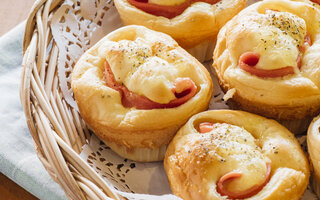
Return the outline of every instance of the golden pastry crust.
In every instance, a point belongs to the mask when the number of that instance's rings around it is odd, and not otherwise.
[[[279,120],[286,120],[303,119],[307,117],[313,116],[320,112],[320,84],[319,80],[320,74],[320,25],[319,21],[320,15],[320,7],[309,1],[298,0],[294,1],[284,0],[266,0],[252,5],[242,11],[222,28],[218,36],[217,45],[213,56],[214,61],[213,66],[215,69],[221,85],[225,92],[234,88],[235,92],[232,98],[239,106],[242,109]],[[239,66],[239,56],[248,51],[258,51],[260,54],[260,67],[267,70],[274,69],[279,69],[286,66],[293,66],[294,70],[294,74],[289,75],[276,78],[262,78],[251,74],[243,70]],[[302,44],[306,33],[309,33],[312,43],[302,55],[301,69],[296,65],[299,52],[298,46]],[[272,19],[275,16],[286,18],[286,26],[280,27],[277,21]],[[267,18],[269,14],[269,20],[274,24],[265,22]],[[259,26],[259,31],[254,30]],[[300,27],[295,29],[291,27]],[[275,35],[271,35],[268,39],[270,33]],[[260,38],[260,41],[254,38]]]
[[[115,4],[120,15],[122,21],[125,25],[129,25],[133,24],[142,25],[154,30],[166,33],[173,37],[183,48],[188,49],[192,48],[202,43],[215,43],[217,35],[221,27],[229,20],[245,7],[247,0],[222,0],[217,3],[212,5],[202,2],[198,2],[193,4],[180,15],[171,19],[170,19],[149,14],[133,6],[126,0],[115,0]]]
[[[271,162],[271,173],[270,181],[262,188],[260,192],[248,199],[262,200],[287,199],[293,200],[300,199],[307,187],[310,173],[307,159],[299,144],[292,133],[275,121],[242,111],[220,110],[213,110],[194,115],[178,132],[169,145],[165,156],[164,165],[169,181],[171,188],[175,194],[184,199],[226,199],[226,196],[222,196],[217,191],[217,182],[219,178],[225,174],[235,170],[243,172],[241,179],[232,181],[230,183],[233,190],[240,191],[260,182],[259,177],[262,177],[266,170],[265,162]],[[215,127],[212,131],[205,133],[199,133],[199,123],[208,122],[216,123]]]
[[[319,131],[320,123],[320,116],[319,116],[315,118],[314,119],[310,125],[308,130],[307,137],[308,151],[310,158],[313,174],[312,172],[313,178],[312,185],[314,190],[318,196],[319,198],[320,196],[320,184],[319,186],[320,180],[320,135]]]
[[[167,145],[181,125],[183,125],[188,119],[192,115],[207,109],[212,92],[212,80],[206,68],[184,50],[169,36],[165,34],[153,31],[141,26],[126,26],[115,31],[109,34],[87,51],[83,55],[76,64],[72,74],[72,88],[82,117],[99,138],[106,142],[111,144],[115,152],[117,145],[121,148],[125,147],[130,159],[135,159],[135,149],[139,148],[153,150]],[[176,77],[188,77],[194,82],[197,87],[197,91],[196,95],[183,104],[174,108],[145,110],[125,107],[122,105],[121,94],[117,91],[107,86],[104,79],[106,57],[110,58],[108,61],[116,77],[124,74],[123,83],[130,89],[142,95],[161,101],[167,100],[163,96],[155,95],[160,92],[169,95],[163,95],[167,98],[171,98],[170,94],[162,91],[171,91],[167,85],[158,80],[163,79],[170,83],[169,79]],[[127,45],[135,42],[139,42],[137,49],[140,57],[137,58],[128,53],[132,50],[124,45],[119,49],[122,43]],[[154,74],[153,70],[157,69],[158,65],[151,65],[154,60],[158,62],[163,62],[164,74]],[[137,71],[126,71],[125,73],[118,67],[129,67],[125,69],[138,69]],[[145,74],[135,72],[144,69],[148,72]],[[152,161],[153,158],[146,158],[138,161]],[[143,53],[150,53],[149,57],[145,55],[141,57]],[[151,87],[158,92],[148,91]],[[134,66],[138,61],[141,65],[138,67]],[[144,81],[148,84],[138,84]],[[145,59],[145,61],[138,60],[141,58]],[[133,68],[129,68],[133,62]]]

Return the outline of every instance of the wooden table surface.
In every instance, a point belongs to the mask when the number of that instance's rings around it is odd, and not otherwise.
[[[27,18],[29,12],[35,0],[0,0],[0,37],[14,27]],[[32,195],[19,186],[2,174],[0,172],[0,199],[7,200],[36,200],[37,198]]]

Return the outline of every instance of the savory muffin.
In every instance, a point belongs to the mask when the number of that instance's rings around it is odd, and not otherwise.
[[[194,115],[178,132],[169,145],[165,156],[164,165],[172,191],[176,195],[186,200],[197,199],[212,199],[216,200],[225,199],[246,199],[267,200],[284,199],[297,200],[301,198],[308,184],[310,172],[307,159],[299,144],[292,133],[275,121],[242,111],[220,110],[213,110]]]
[[[173,37],[178,43],[201,62],[203,61],[212,59],[213,49],[214,49],[217,35],[221,27],[241,10],[246,6],[247,0],[142,0],[115,0],[115,5],[117,8],[122,21],[125,25],[129,25],[133,24],[142,25],[154,30],[166,33]]]
[[[192,115],[207,109],[212,92],[212,80],[206,68],[193,57],[184,50],[168,35],[147,29],[141,26],[126,26],[110,33],[91,48],[79,59],[72,73],[72,88],[82,117],[99,138],[112,148],[115,152],[124,157],[138,161],[155,161],[163,159],[166,147],[176,132]]]
[[[222,28],[219,34],[216,48],[214,54],[214,66],[221,85],[225,92],[233,92],[232,100],[236,105],[236,107],[251,112],[282,121],[293,122],[287,125],[295,132],[305,131],[311,118],[320,112],[320,83],[319,79],[320,75],[320,30],[320,10],[318,5],[309,1],[298,0],[294,1],[286,0],[266,0],[253,4],[242,11]]]
[[[312,169],[312,175],[311,184],[314,191],[316,193],[319,198],[320,196],[320,146],[320,115],[313,120],[309,127],[307,135],[307,141],[309,157],[311,162]]]

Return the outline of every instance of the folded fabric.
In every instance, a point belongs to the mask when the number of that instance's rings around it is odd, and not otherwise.
[[[53,200],[66,199],[66,196],[60,186],[53,181],[39,160],[34,149],[33,141],[28,129],[20,101],[19,94],[19,87],[21,74],[22,50],[22,45],[25,23],[22,23],[12,30],[0,38],[0,123],[0,172],[7,176],[19,185],[40,199]]]

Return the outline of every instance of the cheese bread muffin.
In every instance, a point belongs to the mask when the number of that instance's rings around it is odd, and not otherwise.
[[[83,55],[76,64],[72,73],[72,89],[82,117],[99,138],[112,148],[115,152],[124,157],[138,161],[157,161],[163,159],[166,147],[176,132],[192,115],[207,109],[212,92],[212,80],[206,68],[193,57],[184,50],[168,35],[147,29],[141,26],[127,26],[112,32],[87,51]]]
[[[287,0],[266,0],[253,4],[242,11],[222,28],[219,34],[216,48],[214,54],[214,66],[221,85],[225,92],[231,93],[232,99],[237,105],[238,108],[282,121],[292,122],[292,131],[299,133],[306,130],[311,119],[320,112],[320,20],[320,6],[310,1],[298,0],[293,1]]]
[[[284,127],[275,121],[242,111],[220,110],[213,110],[194,115],[178,132],[169,145],[165,156],[164,165],[172,191],[176,195],[186,200],[200,199],[203,200],[240,199],[261,200],[276,200],[280,199],[287,200],[299,200],[303,194],[309,182],[309,168],[307,159],[294,135]]]
[[[311,162],[312,170],[312,175],[311,184],[315,193],[316,193],[319,198],[320,198],[320,115],[313,120],[309,127],[307,135],[307,141],[309,157]]]
[[[114,1],[120,15],[122,22],[126,25],[136,24],[145,26],[151,29],[169,34],[171,36],[178,42],[180,46],[184,48],[199,60],[200,62],[212,59],[213,50],[215,46],[216,39],[218,32],[223,25],[245,7],[247,0],[116,0]]]

